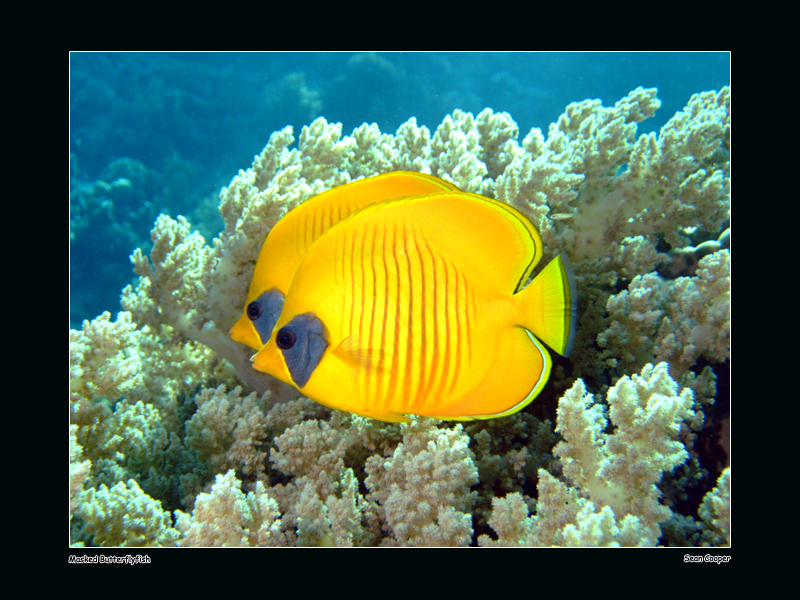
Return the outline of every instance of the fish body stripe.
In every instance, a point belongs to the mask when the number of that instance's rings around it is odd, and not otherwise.
[[[380,247],[381,253],[379,265],[382,269],[384,286],[385,284],[384,299],[382,313],[378,318],[382,322],[381,331],[381,337],[378,342],[378,346],[381,350],[381,366],[383,366],[383,359],[386,355],[387,339],[386,339],[388,319],[390,293],[389,280],[389,272],[386,261],[385,251],[387,236],[386,226],[384,224],[381,231],[382,234]],[[375,399],[384,399],[388,397],[388,389],[376,389]],[[382,371],[377,378],[377,387],[388,382],[384,382],[385,371]],[[376,260],[377,252],[373,254],[373,260]]]
[[[447,391],[451,395],[454,388],[461,369],[461,352],[462,342],[461,337],[463,325],[461,312],[460,299],[459,279],[460,279],[458,270],[453,267],[455,278],[454,304],[453,311],[455,318],[454,330],[456,338],[454,351],[455,357],[455,361],[452,376],[450,380],[450,385]]]
[[[431,268],[431,299],[433,308],[432,313],[432,343],[430,344],[431,354],[430,366],[427,383],[423,385],[423,380],[421,379],[418,395],[421,398],[429,398],[439,365],[439,344],[441,340],[439,328],[439,308],[440,304],[438,298],[439,287],[436,260],[433,252],[427,241],[423,238],[426,253],[430,260]],[[423,260],[421,253],[419,261]],[[418,244],[418,250],[421,251]]]
[[[414,374],[412,357],[414,353],[414,299],[415,283],[412,278],[412,270],[411,257],[409,253],[408,246],[407,232],[405,227],[403,227],[403,253],[405,257],[406,274],[405,289],[407,290],[408,306],[407,310],[406,337],[406,351],[403,357],[405,362],[404,368],[403,393],[403,398],[402,407],[410,407],[411,389]]]
[[[390,255],[394,262],[395,271],[395,294],[394,317],[393,344],[392,361],[385,399],[387,403],[393,398],[396,390],[399,367],[400,350],[399,346],[400,342],[399,330],[400,326],[400,314],[401,292],[402,285],[400,267],[396,252],[394,252],[392,247],[388,243],[384,245],[384,259],[386,256],[386,251],[389,251]],[[396,240],[397,237],[396,224],[393,232],[392,241]]]
[[[358,262],[360,269],[360,289],[365,291],[366,278],[364,254],[366,239],[366,229],[363,229],[359,247],[360,245],[360,256]],[[361,310],[358,311],[358,339],[364,339],[364,317],[367,307],[362,305]],[[363,293],[362,292],[362,297],[365,301],[368,295]],[[374,305],[374,294],[372,297]]]
[[[372,278],[372,294],[371,298],[372,304],[369,317],[369,330],[367,338],[371,347],[375,339],[375,326],[376,308],[378,303],[377,288],[378,277],[375,262],[375,245],[379,232],[376,228],[373,232],[371,243],[370,256],[370,266]],[[370,368],[366,370],[367,381],[366,382],[366,388],[369,394],[372,390],[372,382],[374,369]],[[382,349],[383,340],[381,338],[377,347]],[[371,356],[370,359],[375,358]]]
[[[443,303],[444,323],[444,331],[443,333],[445,346],[444,351],[442,367],[442,372],[437,389],[436,395],[441,397],[444,392],[447,378],[446,375],[450,369],[451,361],[451,323],[449,305],[450,307],[450,275],[447,262],[442,258],[441,264],[444,275],[444,299]]]

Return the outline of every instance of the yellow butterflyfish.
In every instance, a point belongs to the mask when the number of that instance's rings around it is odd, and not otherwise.
[[[412,414],[451,420],[485,419],[509,415],[529,404],[544,387],[553,364],[544,343],[561,355],[568,355],[574,339],[577,295],[572,269],[564,254],[557,256],[525,287],[542,253],[542,239],[530,221],[510,205],[474,194],[447,192],[372,204],[336,224],[308,250],[290,286],[273,334],[251,361],[254,367],[294,386],[306,396],[326,406],[385,421],[404,422]]]
[[[459,190],[455,185],[432,175],[414,172],[396,171],[335,187],[304,202],[285,215],[268,234],[259,254],[242,316],[230,331],[231,338],[258,350],[269,338],[282,307],[287,292],[298,267],[309,248],[336,223],[367,205],[387,199]]]

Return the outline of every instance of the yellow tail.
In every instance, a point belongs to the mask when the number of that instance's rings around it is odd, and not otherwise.
[[[520,325],[561,355],[568,357],[573,346],[577,321],[577,290],[573,269],[566,254],[562,253],[557,256],[539,273],[527,287],[515,295],[519,303]]]

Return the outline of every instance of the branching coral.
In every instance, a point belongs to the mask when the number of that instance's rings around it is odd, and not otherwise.
[[[245,474],[250,474],[262,471],[266,453],[259,448],[265,436],[266,430],[266,418],[264,413],[265,399],[254,393],[242,398],[240,386],[227,394],[224,384],[212,390],[208,389],[204,390],[193,399],[198,409],[186,424],[185,446],[194,452],[198,459],[209,461],[213,473],[223,472],[235,467]]]
[[[359,482],[350,468],[346,468],[344,462],[345,453],[349,444],[356,443],[354,438],[347,439],[345,431],[325,421],[310,420],[301,422],[285,430],[275,441],[276,448],[271,451],[270,460],[274,467],[286,475],[294,476],[292,483],[274,486],[272,492],[278,499],[284,514],[284,525],[295,528],[296,544],[307,546],[335,545],[340,546],[361,545],[376,537],[379,532],[374,506],[370,506],[359,491]]]
[[[136,350],[136,326],[133,322],[131,314],[126,312],[119,313],[116,321],[112,323],[108,311],[91,321],[84,321],[82,331],[70,330],[70,389],[72,393],[87,399],[105,397],[114,402],[141,382],[141,360]]]
[[[641,516],[647,525],[655,525],[669,514],[657,502],[659,493],[655,485],[663,473],[684,462],[689,456],[682,443],[674,439],[680,431],[681,423],[694,418],[692,390],[678,391],[676,383],[669,376],[666,363],[645,366],[640,374],[622,378],[608,393],[607,399],[610,409],[610,417],[616,429],[613,434],[603,434],[608,423],[600,405],[592,403],[592,396],[586,392],[582,382],[577,382],[559,401],[557,431],[566,439],[555,446],[554,453],[562,459],[564,474],[599,504],[610,506],[619,515],[632,514]]]
[[[77,452],[71,480],[73,503],[81,504],[79,491],[85,483],[93,489],[102,484],[113,490],[116,483],[135,480],[143,492],[163,500],[171,508],[197,490],[198,458],[184,449],[182,440],[187,408],[182,397],[208,377],[228,382],[231,373],[219,368],[220,362],[210,351],[181,340],[166,326],[155,336],[149,325],[137,329],[129,312],[121,312],[114,323],[107,312],[91,322],[84,322],[82,331],[70,331],[71,394],[70,399],[70,415],[76,446],[88,460],[79,462]]]
[[[162,510],[161,504],[143,492],[134,479],[127,482],[120,482],[109,488],[102,483],[97,489],[91,488],[85,492],[85,497],[76,511],[83,519],[83,532],[95,545],[112,546],[141,546],[174,545],[178,538],[178,531],[171,527],[172,522],[170,514]]]
[[[660,105],[655,90],[638,88],[611,108],[604,108],[599,100],[588,100],[570,105],[556,123],[551,124],[546,141],[538,129],[533,129],[523,141],[522,150],[497,182],[498,197],[521,208],[531,207],[546,244],[568,248],[574,259],[603,256],[609,242],[622,239],[623,235],[611,237],[621,219],[613,205],[613,194],[609,193],[618,182],[614,179],[619,167],[624,164],[633,147],[637,123],[652,116]]]
[[[709,545],[731,545],[731,499],[730,466],[722,472],[715,488],[706,495],[699,511],[700,518],[711,528]]]
[[[645,366],[641,374],[623,378],[608,392],[610,418],[614,425],[614,433],[604,433],[608,425],[603,405],[595,403],[580,379],[559,401],[557,430],[565,439],[554,447],[554,453],[561,459],[564,475],[573,486],[560,482],[543,470],[539,471],[539,498],[537,515],[521,523],[505,523],[510,519],[518,520],[522,510],[520,496],[494,502],[496,511],[489,523],[501,537],[501,544],[588,545],[655,545],[660,535],[659,524],[670,516],[671,510],[658,502],[661,493],[656,485],[664,472],[668,472],[688,459],[688,452],[678,438],[683,423],[694,418],[692,391],[679,389],[669,376],[666,363]],[[491,544],[490,538],[482,538],[484,543]]]
[[[157,330],[164,325],[168,325],[187,338],[201,343],[229,361],[244,380],[257,389],[267,390],[271,381],[249,368],[246,352],[232,341],[228,335],[207,318],[210,294],[205,277],[218,261],[199,233],[192,231],[187,221],[182,216],[176,221],[165,215],[159,215],[152,233],[153,249],[148,259],[137,249],[131,257],[135,271],[141,279],[135,292],[130,285],[123,290],[122,305],[134,315],[138,323],[148,325]]]
[[[469,438],[464,434],[460,425],[452,429],[437,429],[429,419],[420,419],[403,426],[404,432],[403,441],[389,458],[371,457],[366,462],[367,477],[366,484],[371,490],[370,498],[379,503],[379,512],[395,542],[402,545],[431,545],[448,546],[469,544],[472,534],[471,518],[467,512],[474,502],[476,494],[469,492],[469,487],[478,482],[478,472],[468,448]]]
[[[217,476],[210,493],[203,493],[198,496],[192,515],[176,511],[177,528],[182,532],[181,545],[228,546],[270,546],[281,545],[283,538],[281,532],[278,505],[266,492],[263,483],[257,481],[255,491],[244,494],[240,488],[240,483],[231,469],[226,474]]]
[[[74,422],[85,423],[92,419],[93,407],[98,401],[114,402],[124,397],[130,402],[143,401],[156,404],[162,409],[170,411],[180,395],[200,384],[211,374],[225,382],[234,375],[219,365],[220,359],[205,346],[187,341],[171,327],[165,325],[155,328],[148,325],[139,328],[135,321],[141,315],[120,311],[115,322],[111,322],[110,315],[107,311],[92,321],[85,321],[81,331],[70,330],[70,387]]]
[[[656,90],[639,88],[610,109],[599,107],[596,100],[568,106],[567,113],[551,126],[546,148],[564,152],[571,157],[574,172],[585,175],[579,196],[565,204],[559,205],[548,198],[548,204],[554,209],[571,216],[567,227],[559,227],[560,237],[574,259],[600,257],[610,243],[628,237],[661,233],[671,245],[680,246],[684,240],[680,234],[682,226],[699,226],[709,231],[718,231],[727,216],[730,170],[727,148],[730,122],[730,92],[727,88],[718,93],[694,95],[686,109],[671,119],[658,136],[651,134],[635,140],[636,124],[652,115],[661,104],[655,97]]]
[[[721,362],[729,358],[730,344],[730,251],[722,250],[701,259],[696,276],[666,281],[653,273],[635,277],[627,289],[609,298],[607,306],[612,324],[596,338],[606,357],[615,356],[629,369],[635,369],[652,360],[669,361],[674,375],[681,375],[694,365],[701,355],[714,362]]]
[[[83,489],[84,484],[90,473],[91,469],[91,462],[87,460],[83,460],[83,450],[77,441],[76,434],[78,427],[75,425],[70,425],[70,436],[69,440],[70,452],[70,479],[69,498],[70,518],[71,518],[78,499],[79,495]]]

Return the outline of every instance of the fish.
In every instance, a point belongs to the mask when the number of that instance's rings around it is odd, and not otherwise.
[[[383,201],[366,206],[335,225],[308,250],[296,272],[270,338],[251,359],[252,366],[291,385],[306,396],[330,408],[389,422],[408,422],[411,414],[447,420],[488,419],[510,415],[524,408],[544,389],[553,363],[545,344],[557,353],[568,357],[574,342],[577,314],[577,286],[567,255],[561,252],[528,283],[544,251],[540,234],[525,216],[506,203],[471,193],[445,192],[437,194]]]
[[[365,206],[382,200],[460,190],[453,184],[435,176],[417,172],[395,171],[338,186],[311,198],[286,214],[272,229],[262,245],[255,267],[248,294],[241,316],[229,332],[232,339],[258,350],[266,343],[281,312],[284,300],[298,267],[309,248],[336,223]]]

